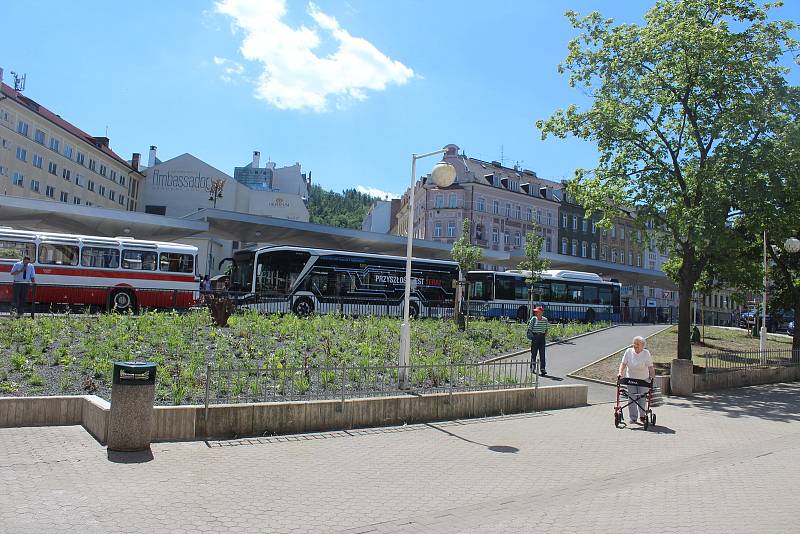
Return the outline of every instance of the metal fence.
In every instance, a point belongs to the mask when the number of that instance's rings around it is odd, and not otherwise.
[[[742,369],[750,369],[772,367],[800,366],[800,350],[782,349],[781,350],[751,351],[739,351],[707,353],[703,355],[703,359],[705,367],[705,373],[721,372]]]
[[[329,400],[412,394],[417,395],[495,389],[538,387],[538,376],[530,371],[530,361],[502,361],[503,362],[420,365],[399,366],[395,365],[374,366],[302,367],[285,367],[278,364],[258,368],[242,369],[218,368],[209,364],[206,369],[205,405],[258,402],[277,402],[299,400]],[[402,369],[407,372],[409,386],[406,390],[399,387],[399,374]]]

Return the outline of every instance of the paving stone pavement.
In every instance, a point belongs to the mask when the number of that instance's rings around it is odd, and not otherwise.
[[[151,453],[109,453],[80,427],[0,429],[0,533],[114,532],[588,532],[799,532],[800,522],[795,511],[800,473],[800,383],[745,388],[695,396],[691,400],[671,399],[657,410],[658,426],[652,431],[614,428],[611,406],[603,404],[559,411],[401,427],[211,442],[153,444]]]

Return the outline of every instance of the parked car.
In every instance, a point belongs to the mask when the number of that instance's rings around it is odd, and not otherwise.
[[[773,333],[787,331],[789,322],[794,319],[794,312],[777,309],[766,315],[766,319],[767,331]],[[751,310],[746,317],[746,329],[752,329],[757,319],[759,326],[761,323],[761,317],[760,310]]]
[[[794,336],[795,330],[795,322],[794,320],[788,323],[787,330],[788,335],[793,336]]]
[[[753,320],[753,316],[756,312],[756,310],[747,310],[749,311],[742,312],[738,320],[738,326],[745,329],[752,328]]]

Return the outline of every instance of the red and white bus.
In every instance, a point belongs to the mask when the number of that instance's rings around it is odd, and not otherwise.
[[[30,256],[36,271],[35,301],[40,304],[92,305],[122,311],[134,310],[139,307],[168,308],[188,308],[196,302],[199,278],[196,272],[197,248],[189,245],[124,238],[113,238],[57,233],[24,231],[0,228],[0,302],[9,302],[11,298],[11,266],[25,256]]]

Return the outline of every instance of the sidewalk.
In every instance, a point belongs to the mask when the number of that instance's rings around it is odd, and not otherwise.
[[[728,390],[687,400],[668,399],[666,405],[657,409],[659,425],[652,431],[613,428],[612,408],[604,404],[552,412],[391,428],[217,442],[154,444],[151,455],[109,453],[79,427],[0,429],[0,533],[77,532],[617,532],[632,529],[630,522],[649,532],[797,532],[796,491],[800,470],[800,383]]]

